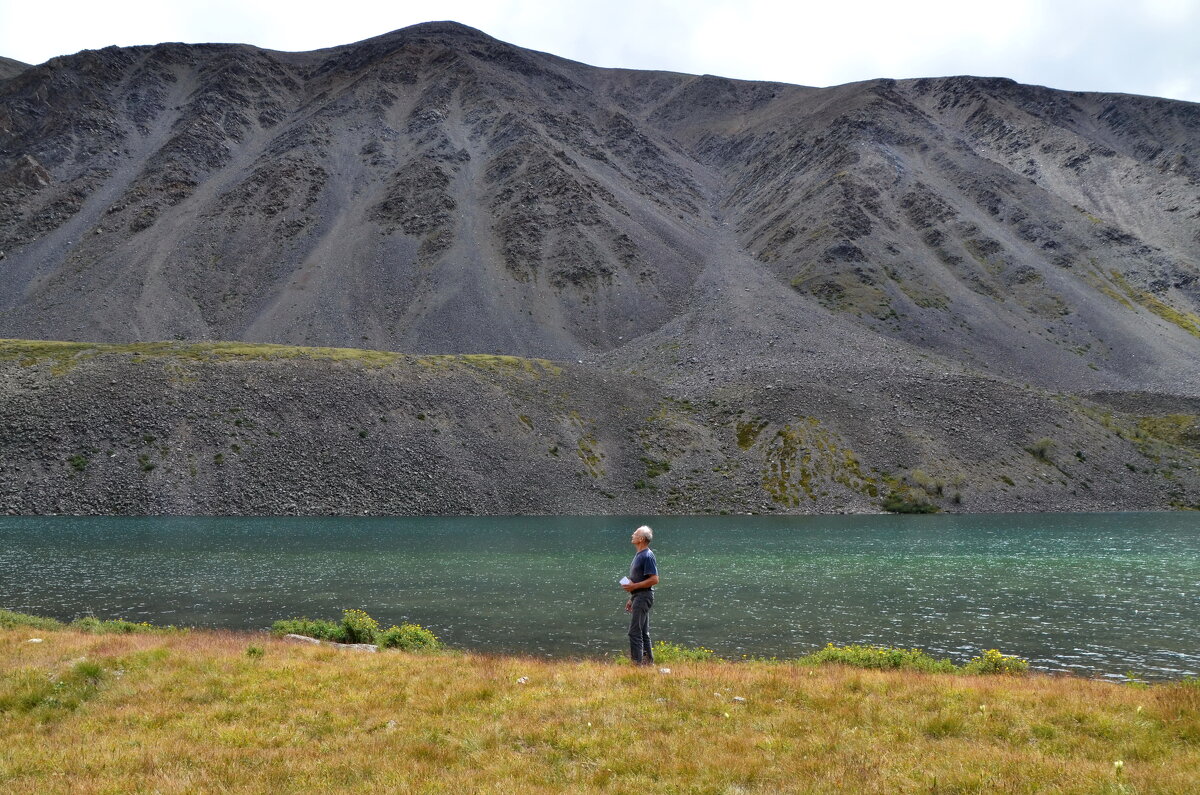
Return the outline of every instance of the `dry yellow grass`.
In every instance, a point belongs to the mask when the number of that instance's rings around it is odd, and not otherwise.
[[[0,792],[379,791],[418,792],[935,792],[1194,793],[1200,791],[1200,687],[1167,685],[1142,689],[1071,678],[966,677],[760,663],[680,663],[668,674],[600,661],[551,661],[486,655],[365,653],[295,645],[256,635],[196,631],[177,635],[96,635],[18,628],[0,633]],[[65,683],[59,696],[35,695],[56,677]],[[82,681],[80,657],[101,669]],[[246,654],[252,644],[263,649],[261,657]]]

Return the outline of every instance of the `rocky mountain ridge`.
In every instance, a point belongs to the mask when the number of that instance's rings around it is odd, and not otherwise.
[[[950,510],[1165,508],[1199,503],[1191,448],[1200,388],[1200,105],[1152,98],[1059,91],[992,78],[880,80],[823,89],[669,73],[600,69],[512,46],[455,23],[429,23],[327,51],[283,54],[241,45],[161,45],[88,51],[0,74],[0,336],[99,343],[221,340],[393,351],[417,356],[475,354],[543,358],[585,380],[644,394],[642,423],[676,401],[704,408],[660,439],[590,399],[578,398],[620,466],[581,482],[614,497],[585,498],[573,483],[550,496],[492,486],[506,497],[489,503],[477,483],[504,479],[460,451],[450,457],[470,484],[461,502],[345,504],[368,512],[602,510],[870,510],[892,492]],[[21,489],[48,488],[62,510],[111,510],[71,491],[68,448],[105,449],[136,430],[96,417],[97,437],[81,432],[45,462],[10,430],[3,444],[7,460],[24,462],[0,492],[9,511],[54,510]],[[254,512],[253,500],[168,499],[154,492],[120,511]],[[8,379],[45,371],[40,394],[59,394],[61,420],[79,409],[56,377],[14,341]],[[651,497],[641,458],[709,474]],[[877,492],[847,488],[845,466],[812,469],[830,449],[851,450]],[[38,412],[9,385],[2,405],[16,428]],[[754,455],[737,497],[712,473]],[[803,500],[762,473],[778,453]],[[195,377],[221,391],[229,362],[202,366]],[[255,404],[269,413],[287,390],[270,379]],[[335,384],[316,358],[298,356],[314,383]],[[447,412],[469,411],[472,391],[447,391]],[[131,354],[108,352],[77,369],[102,369]],[[491,460],[525,448],[506,431]],[[414,463],[403,447],[380,452],[397,465]],[[739,423],[764,429],[744,451]],[[326,489],[351,489],[333,463]],[[1089,474],[1067,476],[1063,451]]]

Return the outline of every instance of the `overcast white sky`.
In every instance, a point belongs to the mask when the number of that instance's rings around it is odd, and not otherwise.
[[[246,43],[279,50],[308,50],[353,42],[418,22],[449,19],[476,27],[501,40],[600,66],[658,69],[823,86],[879,77],[897,78],[962,74],[1001,76],[1062,89],[1128,92],[1200,101],[1200,0],[842,0],[775,2],[764,0],[619,0],[584,2],[537,0],[395,0],[386,3],[367,0],[0,0],[0,55],[34,64],[82,49],[176,41]]]

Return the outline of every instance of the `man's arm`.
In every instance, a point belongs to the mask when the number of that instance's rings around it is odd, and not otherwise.
[[[648,588],[658,584],[659,580],[659,576],[656,574],[652,574],[645,579],[636,583],[632,583],[622,586],[626,591],[631,593],[636,590]]]

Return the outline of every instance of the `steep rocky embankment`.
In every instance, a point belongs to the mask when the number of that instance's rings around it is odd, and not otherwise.
[[[887,498],[968,511],[1153,509],[1200,502],[1196,416],[1163,404],[1153,416],[995,381],[959,370],[940,373],[896,372],[882,396],[866,382],[860,391],[786,383],[766,390],[739,390],[723,384],[679,392],[651,378],[590,365],[492,356],[411,356],[365,351],[228,344],[164,344],[102,345],[6,342],[0,348],[0,418],[6,454],[0,472],[0,510],[10,513],[345,514],[840,512],[877,511]]]
[[[669,73],[600,69],[512,46],[455,23],[428,23],[331,50],[284,54],[241,45],[162,45],[85,51],[36,66],[0,61],[0,337],[86,342],[80,349],[7,343],[0,393],[5,511],[347,512],[860,510],[929,500],[948,510],[1123,509],[1195,505],[1195,403],[1200,397],[1200,105],[1144,97],[1060,91],[984,77],[878,80],[824,89]],[[203,339],[399,352],[326,355],[201,353]],[[257,436],[202,409],[211,403],[260,413]],[[485,366],[457,354],[546,358],[552,366]],[[190,341],[179,347],[105,348],[160,340]]]

